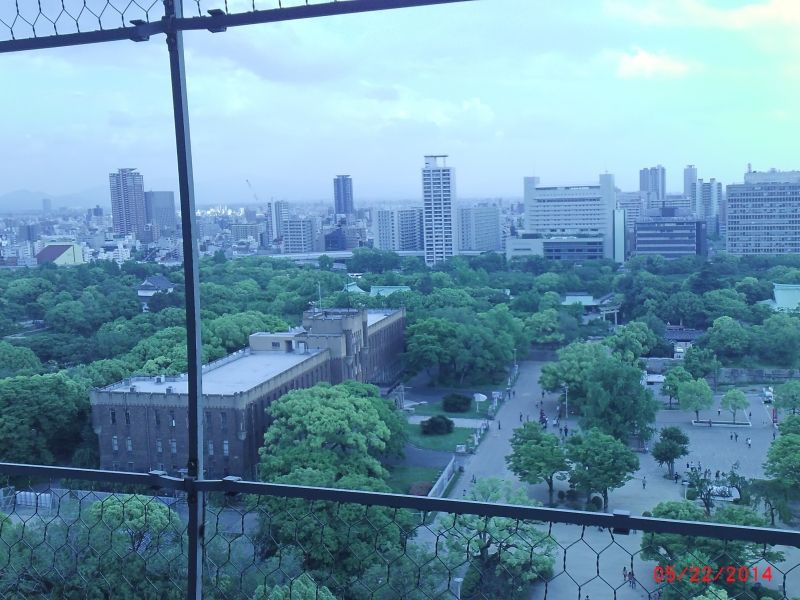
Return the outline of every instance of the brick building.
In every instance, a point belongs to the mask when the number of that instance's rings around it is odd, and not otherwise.
[[[384,385],[396,379],[401,369],[399,357],[404,348],[404,310],[331,309],[303,314],[303,327],[280,333],[253,333],[249,339],[249,347],[203,367],[205,477],[221,477],[229,474],[255,478],[258,455],[268,423],[265,410],[270,403],[291,390],[311,387],[320,382],[338,383],[350,379]],[[145,472],[156,469],[179,476],[184,470],[188,456],[188,381],[186,375],[133,377],[91,392],[92,422],[99,439],[101,469]]]

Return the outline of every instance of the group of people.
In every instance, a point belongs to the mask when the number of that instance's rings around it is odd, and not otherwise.
[[[636,578],[633,569],[629,570],[624,565],[622,573],[623,575],[623,580],[629,584],[631,588],[636,589]]]

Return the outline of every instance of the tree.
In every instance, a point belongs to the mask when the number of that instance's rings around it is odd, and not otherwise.
[[[42,365],[35,353],[28,348],[24,347],[16,347],[4,341],[0,341],[0,378],[8,377],[16,375],[25,375],[36,374],[42,370]]]
[[[639,367],[623,361],[619,354],[598,359],[588,373],[588,381],[585,400],[581,405],[580,426],[585,429],[595,428],[626,443],[632,436],[646,442],[652,435],[652,424],[655,420],[657,408],[652,392],[644,387],[641,382],[641,371]]]
[[[800,320],[796,316],[781,313],[772,315],[766,318],[761,326],[753,327],[752,343],[754,349],[764,362],[784,367],[794,367],[798,362],[800,342]]]
[[[548,309],[546,310],[532,314],[526,321],[526,326],[531,336],[533,342],[539,344],[550,344],[564,342],[564,336],[560,329],[559,312],[554,309]]]
[[[653,458],[662,466],[666,464],[668,468],[669,477],[674,477],[674,466],[676,460],[688,454],[689,437],[679,428],[673,426],[663,428],[660,433],[660,438],[654,445],[652,451]]]
[[[716,373],[720,367],[719,361],[713,351],[707,348],[700,348],[696,346],[692,346],[684,353],[683,365],[686,370],[695,378],[699,379],[713,373],[716,378]]]
[[[450,514],[443,516],[441,534],[446,534],[448,553],[446,560],[451,571],[467,561],[468,571],[462,589],[462,595],[469,598],[473,594],[485,594],[497,598],[517,598],[527,585],[541,578],[548,577],[552,572],[555,544],[545,531],[538,530],[533,522],[500,517],[484,517],[466,514]],[[486,478],[478,481],[469,491],[467,499],[472,501],[529,506],[534,505],[523,489],[515,486],[510,482],[495,478]]]
[[[645,323],[636,321],[629,324],[618,327],[613,335],[606,339],[604,343],[611,348],[614,353],[620,356],[623,361],[630,363],[635,363],[641,357],[647,354],[658,342],[658,338]]]
[[[664,382],[661,390],[669,396],[669,408],[672,408],[673,399],[678,396],[678,389],[680,384],[692,380],[692,376],[683,366],[676,366],[667,371]]]
[[[749,407],[749,402],[746,396],[740,389],[732,388],[725,393],[722,398],[720,403],[720,407],[725,410],[729,410],[732,414],[733,423],[736,423],[736,414],[738,410],[743,410]]]
[[[607,355],[608,349],[600,344],[575,342],[558,351],[558,360],[547,364],[543,366],[539,380],[540,385],[547,391],[557,391],[562,389],[562,385],[567,384],[569,388],[570,400],[575,408],[579,409],[582,402],[586,396],[588,383],[590,379],[590,372],[598,360]]]
[[[728,316],[722,316],[713,321],[713,326],[706,332],[708,347],[718,356],[734,359],[744,355],[748,350],[750,343],[749,334],[740,323]]]
[[[793,491],[791,487],[782,481],[774,479],[752,479],[749,484],[749,488],[751,503],[755,508],[763,507],[763,511],[771,526],[776,527],[776,517],[785,523],[789,523],[792,519],[791,500]]]
[[[684,410],[695,411],[696,420],[699,421],[699,411],[707,409],[711,407],[713,403],[713,394],[707,382],[703,379],[697,379],[679,384],[678,389],[678,398],[680,406]]]
[[[800,434],[793,433],[783,434],[770,445],[764,467],[765,473],[770,477],[785,483],[797,489],[800,485]]]
[[[308,573],[302,573],[301,575],[287,583],[274,587],[270,591],[263,585],[258,586],[253,596],[253,600],[336,600],[336,598],[326,586],[318,585]]]
[[[543,432],[538,423],[527,422],[522,427],[515,430],[511,440],[512,453],[506,457],[506,461],[511,471],[524,482],[531,484],[536,484],[543,481],[548,484],[549,501],[552,506],[554,487],[554,477],[557,473],[569,470],[564,449],[555,435]]]
[[[567,458],[573,465],[570,474],[570,482],[574,487],[587,493],[587,498],[594,492],[600,493],[604,501],[604,509],[608,507],[608,490],[619,488],[632,478],[632,474],[640,467],[638,457],[620,441],[595,429],[573,435],[567,442]]]
[[[786,417],[783,422],[779,426],[779,430],[782,435],[792,434],[796,434],[800,435],[800,415],[791,415]]]
[[[342,385],[318,384],[311,388],[291,391],[271,404],[267,410],[271,423],[264,436],[265,445],[261,450],[261,476],[267,482],[303,467],[321,471],[329,471],[334,482],[347,475],[359,475],[381,479],[385,478],[386,472],[379,460],[391,441],[392,432],[382,417],[383,411],[378,407],[386,402],[379,397],[365,397]]]
[[[791,415],[796,415],[798,410],[800,410],[800,380],[791,380],[777,387],[774,402],[776,407],[784,410],[791,411]]]

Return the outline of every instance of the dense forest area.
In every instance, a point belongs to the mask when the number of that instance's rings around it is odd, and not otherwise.
[[[609,336],[609,325],[600,319],[584,324],[580,305],[562,306],[564,292],[586,292],[597,297],[613,293],[621,308],[622,321],[641,321],[656,335],[644,355],[667,355],[670,350],[661,337],[666,323],[709,329],[688,361],[796,366],[800,344],[800,320],[795,313],[776,313],[759,302],[771,298],[772,282],[800,283],[800,257],[716,257],[709,262],[634,258],[623,267],[602,260],[576,264],[533,258],[508,263],[498,254],[454,258],[435,269],[427,269],[421,260],[379,250],[359,249],[347,263],[347,272],[360,274],[355,281],[366,292],[373,285],[406,285],[412,290],[379,297],[343,291],[352,278],[323,256],[319,269],[273,258],[226,259],[220,255],[204,260],[200,269],[204,360],[211,361],[246,345],[248,334],[258,330],[277,331],[299,323],[303,311],[314,305],[321,290],[323,307],[405,307],[408,319],[406,364],[409,375],[426,370],[436,383],[470,385],[497,381],[516,355],[523,357],[532,344],[559,347],[581,339]],[[0,406],[5,417],[0,428],[0,457],[7,460],[93,466],[95,445],[89,424],[88,390],[134,374],[180,373],[187,368],[181,270],[149,264],[98,262],[71,268],[45,267],[0,271],[0,392]],[[148,275],[162,274],[176,284],[176,292],[157,294],[150,302],[150,312],[143,313],[135,289]],[[45,329],[26,330],[25,323],[42,323]]]

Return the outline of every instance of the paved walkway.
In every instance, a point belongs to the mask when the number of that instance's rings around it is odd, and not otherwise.
[[[476,419],[453,417],[449,417],[454,423],[455,427],[478,429],[485,420],[481,419]],[[425,420],[430,418],[430,415],[410,415],[408,418],[408,422],[412,424],[418,424]]]

